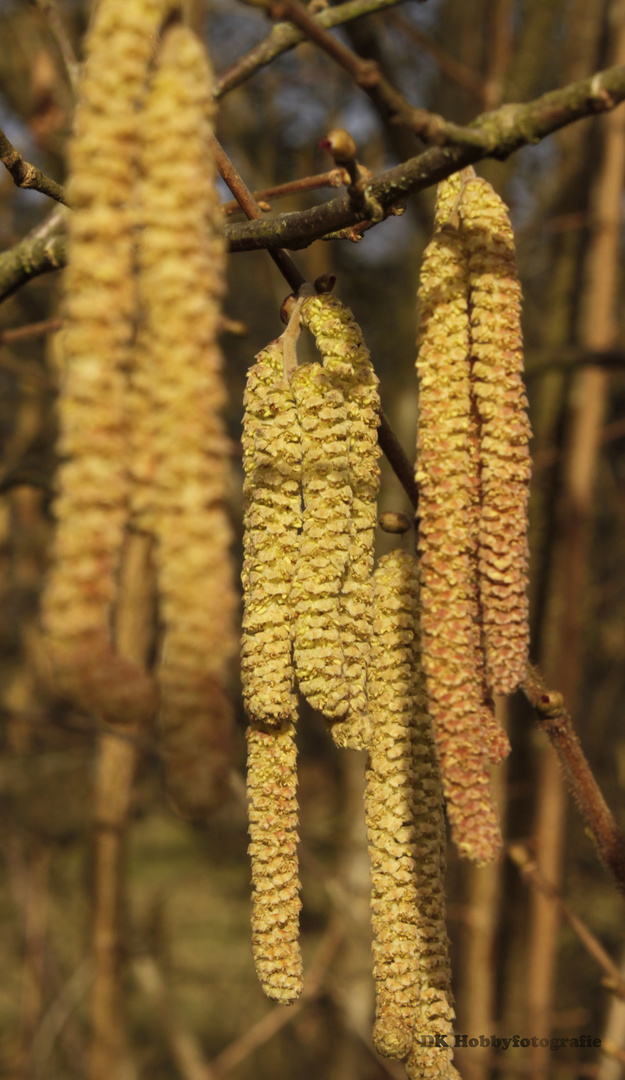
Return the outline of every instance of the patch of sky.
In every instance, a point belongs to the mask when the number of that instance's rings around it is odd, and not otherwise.
[[[334,126],[347,129],[358,145],[364,144],[376,136],[381,131],[381,122],[378,114],[369,100],[359,92],[350,96],[335,117]]]
[[[510,205],[511,219],[514,230],[520,233],[531,227],[532,221],[545,196],[545,190],[554,175],[559,156],[556,140],[548,137],[535,145],[524,147],[515,154],[516,168],[509,183],[505,196]]]
[[[311,96],[309,87],[294,82],[289,86],[288,93],[280,94],[275,106],[280,115],[280,139],[286,145],[294,149],[308,145],[323,135],[327,117],[328,103],[320,98]]]
[[[221,74],[244,54],[269,35],[271,26],[264,14],[251,8],[245,8],[240,4],[234,11],[230,0],[214,0],[208,20],[207,44],[217,74]]]

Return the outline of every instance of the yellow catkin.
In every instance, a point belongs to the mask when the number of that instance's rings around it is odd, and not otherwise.
[[[141,180],[137,211],[141,227],[138,256],[142,320],[133,373],[135,424],[133,509],[141,526],[155,533],[159,596],[165,635],[157,673],[162,691],[161,730],[167,787],[176,806],[188,816],[201,816],[222,799],[226,790],[233,744],[231,709],[224,691],[228,662],[236,648],[234,621],[236,602],[230,553],[231,532],[226,506],[229,466],[229,445],[220,413],[225,397],[217,338],[224,277],[224,244],[219,229],[219,210],[214,165],[209,150],[212,76],[202,42],[187,28],[176,24],[165,32],[142,118]]]
[[[467,261],[459,231],[444,218],[458,196],[443,183],[439,188],[443,205],[433,239],[424,254],[419,292],[420,310],[417,368],[419,379],[419,409],[416,478],[420,488],[419,527],[423,662],[446,801],[453,837],[461,853],[481,863],[492,858],[500,847],[501,839],[480,724],[485,702],[479,676],[479,625],[477,621],[474,514],[477,485],[475,470],[477,462],[469,440],[472,433]]]
[[[331,720],[344,716],[348,708],[348,689],[344,674],[344,661],[339,622],[339,595],[349,556],[352,495],[348,471],[348,449],[349,425],[341,391],[332,387],[328,373],[317,362],[297,367],[290,381],[301,429],[302,453],[303,527],[293,581],[292,599],[296,615],[294,643],[294,656],[299,688],[308,701]]]
[[[299,945],[300,888],[297,857],[298,823],[296,752],[293,723],[287,721],[280,729],[267,731],[252,724],[247,732],[248,754],[247,789],[249,809],[249,827],[253,890],[252,901],[252,948],[256,971],[264,992],[273,1000],[282,1004],[290,1004],[300,995],[302,988],[302,963]]]
[[[301,501],[301,434],[292,391],[283,376],[283,342],[279,338],[259,354],[249,371],[244,399],[243,443],[244,485],[244,559],[242,577],[244,588],[244,607],[241,658],[241,673],[244,703],[250,719],[270,724],[288,719],[291,715],[294,680],[292,649],[295,615],[291,599],[292,582],[299,546],[302,516]]]
[[[352,493],[349,557],[341,588],[339,608],[340,630],[344,659],[344,674],[349,696],[349,710],[343,722],[332,726],[332,734],[338,744],[357,748],[366,745],[370,736],[365,685],[369,650],[374,533],[377,517],[376,499],[379,486],[379,449],[377,436],[380,404],[377,378],[361,333],[351,311],[332,295],[323,294],[305,299],[302,305],[301,321],[314,335],[332,386],[343,395],[349,430],[348,472]]]
[[[446,1004],[450,1024],[453,1017],[450,1002],[450,972],[445,915],[444,879],[446,843],[442,788],[435,755],[420,656],[418,606],[418,567],[416,557],[399,549],[382,558],[373,576],[373,627],[368,685],[370,715],[373,729],[366,774],[365,807],[371,864],[374,971],[376,983],[376,1017],[373,1040],[381,1053],[401,1060],[418,1051],[418,1040],[428,1031],[429,1013],[427,1006],[433,995]]]
[[[386,1056],[402,1060],[411,1049],[419,999],[419,955],[417,859],[419,842],[414,765],[414,713],[423,706],[423,694],[419,698],[413,648],[417,583],[415,558],[398,549],[382,558],[372,578],[373,606],[372,636],[367,685],[372,733],[366,770],[365,813],[371,868],[374,976],[376,988],[376,1015],[373,1037],[378,1051]]]
[[[417,874],[419,891],[420,971],[420,993],[415,1038],[406,1063],[406,1070],[410,1080],[425,1080],[429,1077],[439,1077],[443,1080],[459,1080],[459,1075],[452,1063],[453,1050],[431,1047],[430,1042],[437,1032],[446,1037],[450,1048],[453,1044],[453,1023],[454,1017],[449,944],[445,920],[445,863],[446,829],[443,809],[442,788],[430,717],[424,708],[415,713],[413,749],[415,780],[415,821],[422,821],[420,852]],[[426,698],[420,626],[419,618],[413,644],[416,668],[421,678],[421,692]]]
[[[527,588],[527,508],[530,468],[528,444],[530,433],[522,375],[523,357],[520,320],[521,290],[517,275],[514,239],[505,204],[486,181],[475,177],[464,184],[461,201],[462,231],[468,254],[471,320],[472,388],[480,419],[481,517],[479,544],[480,595],[486,643],[486,674],[492,691],[509,694],[522,682],[527,664],[529,638]]]
[[[132,273],[133,225],[131,203],[141,122],[139,108],[152,49],[153,37],[170,6],[167,0],[100,0],[86,42],[86,56],[69,155],[69,196],[73,209],[68,219],[68,262],[64,278],[64,346],[66,366],[59,402],[60,442],[59,494],[54,507],[57,525],[50,575],[42,601],[42,619],[62,687],[84,704],[104,713],[108,720],[141,720],[156,707],[153,683],[144,673],[115,655],[111,641],[111,620],[127,513],[128,483],[127,461],[126,370],[131,346],[136,301]]]
[[[491,696],[486,677],[478,565],[481,518],[480,433],[481,421],[474,398],[472,393],[467,429],[469,464],[467,479],[469,497],[467,505],[470,544],[469,555],[473,587],[469,590],[474,641],[473,656],[482,703],[479,715],[481,735],[484,740],[488,758],[494,765],[500,762],[510,753],[510,745],[506,733],[494,716]],[[470,166],[462,172],[454,174],[438,187],[435,215],[435,228],[440,229],[448,228],[461,229],[462,196],[467,181],[476,175]]]

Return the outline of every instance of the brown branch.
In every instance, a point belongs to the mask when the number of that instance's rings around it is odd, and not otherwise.
[[[362,58],[353,50],[338,40],[297,0],[268,0],[267,9],[272,16],[279,19],[285,17],[347,72],[370,97],[385,119],[393,123],[402,123],[426,141],[439,142],[445,138],[445,132],[457,131],[456,126],[447,124],[440,116],[410,105],[404,97],[381,71],[376,61]]]
[[[244,1061],[252,1053],[263,1045],[294,1018],[304,1006],[320,994],[330,965],[345,934],[344,922],[340,915],[334,915],[322,939],[306,977],[303,992],[295,1004],[288,1006],[277,1006],[246,1031],[209,1063],[209,1070],[219,1076],[229,1073]]]
[[[64,228],[66,211],[61,208],[55,208],[45,219],[12,248],[0,255],[0,300],[9,297],[30,280],[43,274],[64,266],[66,259]]]
[[[214,96],[218,99],[250,78],[256,71],[269,64],[278,56],[291,49],[305,39],[306,35],[290,23],[284,22],[276,25],[267,38],[238,60],[217,80],[214,90]],[[325,8],[315,16],[315,21],[322,27],[331,28],[392,6],[402,0],[348,0],[348,2],[332,7]]]
[[[217,167],[220,175],[235,197],[239,205],[249,219],[253,220],[262,217],[263,212],[249,189],[237,171],[215,136],[211,136],[211,144]],[[278,247],[268,247],[268,253],[294,292],[297,292],[302,285],[306,284],[306,280],[299,270],[290,256]]]
[[[378,431],[378,438],[379,444],[403,488],[408,496],[415,511],[418,507],[418,487],[414,477],[414,469],[393,430],[383,410],[380,408],[380,425]]]
[[[458,138],[455,145],[434,147],[371,180],[368,191],[387,214],[408,196],[428,187],[461,168],[488,157],[504,158],[523,146],[537,142],[558,129],[584,117],[610,110],[625,99],[625,66],[611,68],[522,105],[507,105],[476,119],[468,129],[446,124],[443,133],[447,138]],[[270,248],[298,249],[309,246],[313,241],[361,223],[346,194],[307,210],[287,213],[270,220],[254,220],[226,225],[224,232],[232,252]],[[63,221],[50,219],[0,258],[0,299],[10,294],[33,277],[64,265],[64,244],[61,234]]]
[[[625,1000],[625,981],[620,972],[597,938],[583,921],[571,908],[562,897],[558,891],[541,873],[537,864],[531,857],[527,848],[521,844],[510,844],[507,849],[509,857],[516,864],[525,880],[558,908],[561,915],[569,924],[586,950],[598,963],[609,981],[610,989],[619,997]]]
[[[80,67],[60,14],[56,0],[36,0],[38,6],[48,23],[51,32],[56,42],[67,73],[68,78],[73,94],[77,95],[80,76]]]
[[[62,186],[42,172],[38,168],[24,160],[0,128],[0,160],[11,176],[16,186],[20,188],[36,190],[63,204],[67,204]]]
[[[441,121],[440,136],[451,142],[446,146],[436,146],[373,179],[367,189],[387,213],[395,204],[409,195],[421,191],[461,168],[488,157],[504,159],[520,147],[537,142],[557,130],[584,117],[611,110],[625,99],[625,66],[618,66],[544,95],[527,104],[508,104],[478,118],[468,127],[464,128]],[[279,216],[275,219],[228,225],[225,230],[232,251],[257,249],[275,244],[291,249],[308,246],[314,240],[355,224],[357,216],[347,196],[341,196],[320,206]]]
[[[485,84],[472,70],[451,56],[437,43],[403,16],[394,11],[388,11],[385,21],[400,31],[403,36],[415,42],[419,48],[430,55],[437,63],[442,73],[452,81],[474,95],[479,101],[484,102],[485,94]]]
[[[592,834],[601,861],[613,876],[619,889],[625,893],[625,842],[595,780],[560,694],[549,690],[538,670],[529,665],[522,688],[528,700],[537,712],[540,726],[549,738],[559,757],[568,787],[588,828]]]
[[[42,336],[60,329],[62,325],[62,320],[58,318],[53,318],[29,324],[23,326],[5,330],[0,332],[0,346],[28,338]]]
[[[329,187],[334,188],[345,186],[349,183],[349,178],[345,172],[338,167],[327,172],[310,176],[254,192],[253,196],[255,200],[268,200],[308,191]],[[221,211],[225,214],[230,214],[241,209],[237,200],[221,204]]]

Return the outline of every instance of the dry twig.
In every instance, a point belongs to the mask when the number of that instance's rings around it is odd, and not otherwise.
[[[508,855],[517,866],[525,880],[558,908],[560,913],[569,924],[586,950],[596,961],[604,972],[605,977],[609,980],[610,988],[619,997],[625,1000],[625,982],[619,970],[596,937],[583,921],[570,907],[557,890],[541,873],[536,862],[532,859],[527,848],[521,844],[509,844]]]

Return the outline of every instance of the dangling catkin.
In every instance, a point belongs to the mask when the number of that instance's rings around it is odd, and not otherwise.
[[[295,617],[291,596],[292,581],[298,553],[302,515],[301,502],[301,431],[291,390],[284,378],[282,339],[277,339],[259,354],[248,374],[242,439],[244,472],[244,561],[243,565],[244,605],[241,670],[244,703],[250,720],[272,724],[289,718],[291,714],[294,680],[292,645]]]
[[[416,558],[399,548],[382,558],[373,576],[373,624],[367,688],[372,731],[366,774],[365,810],[371,863],[374,974],[376,985],[376,1016],[373,1041],[381,1054],[403,1060],[411,1050],[418,1027],[421,989],[433,986],[445,991],[450,987],[443,889],[445,832],[442,811],[442,791],[429,730],[425,691],[419,665],[417,607],[418,574]]]
[[[133,374],[136,410],[134,507],[139,523],[155,532],[158,581],[165,635],[158,674],[162,691],[161,730],[167,787],[180,812],[199,817],[220,801],[227,789],[232,747],[231,709],[224,690],[228,661],[235,651],[233,570],[229,550],[231,534],[226,507],[229,447],[220,413],[225,398],[217,336],[221,294],[224,286],[224,245],[219,230],[219,211],[214,164],[208,149],[212,111],[211,74],[203,45],[188,28],[175,24],[165,32],[142,118],[141,179],[138,214],[142,227],[139,245],[140,294],[143,318]]]
[[[332,726],[332,734],[337,744],[359,748],[366,746],[370,735],[365,687],[366,670],[368,661],[371,620],[371,577],[373,566],[373,539],[377,516],[376,499],[379,486],[379,451],[377,435],[380,404],[377,378],[360,330],[350,310],[329,293],[304,299],[300,320],[314,335],[332,386],[342,393],[349,429],[348,474],[352,492],[349,556],[341,587],[339,606],[341,640],[344,658],[343,671],[349,697],[349,710],[343,721]]]
[[[291,379],[291,386],[301,427],[302,459],[303,527],[292,587],[292,600],[296,614],[294,644],[294,656],[299,688],[310,703],[332,720],[344,716],[348,708],[348,689],[344,674],[344,660],[339,621],[339,595],[349,556],[352,494],[348,471],[348,447],[349,425],[341,391],[332,387],[328,373],[316,362],[296,368]]]
[[[439,225],[424,255],[419,293],[420,314],[417,367],[420,388],[416,478],[420,488],[419,525],[423,666],[452,835],[461,853],[481,863],[493,858],[502,843],[479,721],[484,705],[478,670],[479,636],[473,527],[477,481],[475,476],[476,458],[469,439],[472,433],[469,356],[468,270],[459,230],[440,221]],[[438,189],[446,212],[457,185],[444,183]]]
[[[439,1077],[443,1080],[459,1080],[459,1075],[452,1063],[452,1051],[426,1045],[432,1035],[438,1033],[452,1039],[454,1014],[448,939],[445,920],[445,863],[446,829],[443,809],[442,786],[430,719],[426,706],[415,711],[413,749],[415,780],[415,822],[421,838],[417,876],[419,895],[420,971],[420,990],[417,1025],[411,1052],[406,1062],[406,1069],[410,1080],[424,1080],[429,1077]],[[419,677],[416,698],[427,702],[421,645],[420,622],[417,613],[413,643],[414,661]]]
[[[142,671],[115,655],[111,640],[111,609],[115,599],[128,496],[128,441],[125,409],[126,371],[131,346],[136,300],[132,272],[133,227],[131,197],[142,118],[138,106],[143,93],[153,37],[170,6],[167,0],[100,0],[86,44],[86,57],[69,156],[69,197],[73,210],[68,219],[68,262],[64,277],[65,345],[66,370],[59,401],[61,466],[55,512],[58,524],[49,580],[43,597],[42,618],[61,686],[81,703],[104,713],[107,719],[139,721],[153,713],[156,701],[152,682]]]
[[[256,971],[264,992],[273,1000],[282,1004],[290,1004],[300,995],[302,988],[302,962],[299,947],[299,932],[300,888],[297,857],[298,823],[296,752],[293,722],[286,721],[280,729],[267,731],[253,723],[247,731],[248,753],[247,789],[249,809],[249,827],[253,890],[252,901],[252,948]]]
[[[481,515],[479,543],[479,573],[481,606],[486,643],[486,674],[492,692],[511,693],[524,678],[528,655],[527,549],[527,508],[530,467],[528,444],[530,432],[522,376],[523,358],[520,319],[521,290],[516,271],[514,238],[504,203],[485,180],[476,177],[465,182],[461,202],[462,230],[468,254],[470,293],[472,388],[480,419]]]

